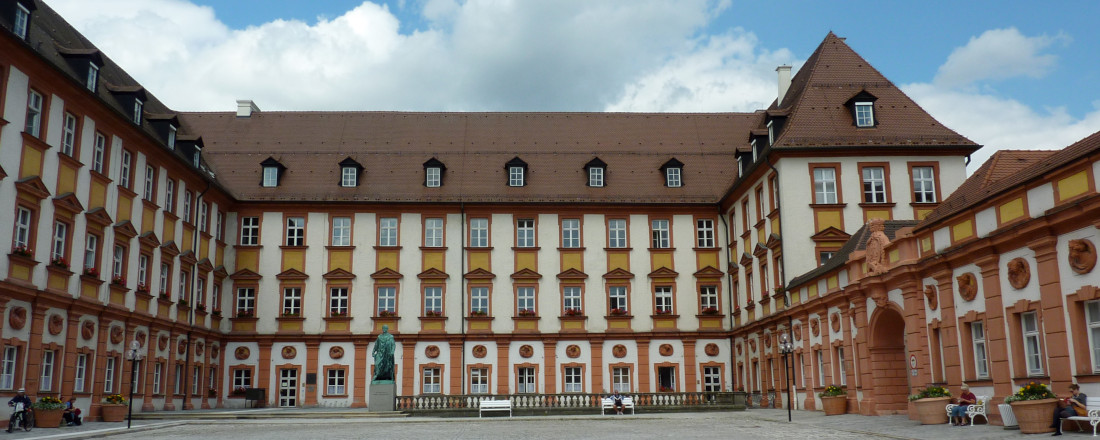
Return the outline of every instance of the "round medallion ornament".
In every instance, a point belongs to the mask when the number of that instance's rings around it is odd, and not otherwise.
[[[811,319],[810,322],[810,327],[812,335],[816,337],[820,334],[820,324],[818,319]]]
[[[26,316],[27,312],[26,308],[22,307],[16,307],[11,310],[9,317],[9,324],[12,329],[16,330],[20,330],[25,327],[26,321]]]
[[[977,294],[978,290],[976,278],[974,274],[969,272],[961,275],[956,278],[958,286],[959,295],[966,301],[973,301]]]
[[[90,320],[84,320],[81,325],[81,335],[84,340],[90,340],[94,337],[95,333],[96,326],[94,321]]]
[[[50,316],[48,323],[48,330],[51,335],[57,335],[61,333],[64,327],[64,318],[58,314],[54,314]]]
[[[736,345],[736,349],[737,353],[739,356],[742,355],[743,351],[743,347],[740,343]]]
[[[124,333],[124,329],[120,326],[111,327],[110,334],[110,339],[111,343],[115,344],[119,344],[123,341]]]
[[[533,356],[534,351],[532,346],[524,344],[519,349],[519,354],[524,358],[529,358]]]
[[[772,335],[771,334],[767,334],[763,339],[763,343],[765,348],[770,348],[771,346]]]
[[[833,333],[834,332],[839,332],[841,327],[840,313],[833,313],[830,320]]]
[[[220,346],[215,344],[210,347],[211,357],[217,359],[220,353]]]
[[[1030,278],[1030,269],[1028,261],[1023,258],[1016,258],[1007,262],[1008,275],[1008,279],[1011,286],[1017,290],[1025,288],[1029,284]]]
[[[440,354],[440,350],[438,346],[434,345],[430,345],[425,348],[425,354],[428,358],[433,359],[437,358]]]
[[[186,353],[187,349],[187,341],[184,339],[180,339],[177,344],[177,352],[179,355],[183,355]]]
[[[341,359],[344,355],[344,351],[343,347],[337,346],[332,346],[329,351],[329,355],[331,359]]]
[[[672,356],[674,353],[674,347],[670,344],[661,344],[658,350],[659,354],[663,356]]]
[[[487,350],[486,346],[482,345],[477,345],[472,348],[472,353],[474,357],[479,359],[484,358],[487,354]]]
[[[1090,240],[1084,239],[1075,239],[1068,242],[1069,249],[1068,258],[1071,269],[1078,274],[1085,274],[1091,272],[1095,266],[1097,261],[1097,251],[1095,246]]]
[[[195,347],[195,354],[198,356],[202,356],[204,353],[204,342],[200,341],[197,341]]]
[[[146,335],[145,331],[139,331],[141,330],[137,331],[135,335],[135,339],[138,343],[139,348],[144,348],[146,340]]]
[[[158,349],[162,351],[166,350],[168,347],[169,341],[169,337],[166,335],[162,334],[158,339]]]
[[[247,359],[250,355],[250,349],[244,346],[240,346],[235,349],[234,353],[234,357],[238,360],[243,360]]]
[[[757,346],[756,341],[755,339],[751,339],[747,342],[749,343],[749,348],[750,352],[756,352]]]
[[[570,358],[576,358],[580,357],[581,353],[581,348],[577,345],[569,345],[566,349],[566,355]]]
[[[620,344],[616,344],[612,349],[612,353],[614,357],[619,358],[624,358],[627,354],[627,349],[625,345]]]
[[[284,346],[281,350],[281,354],[284,359],[291,359],[296,357],[297,351],[295,347],[291,346]]]
[[[708,356],[713,357],[719,355],[720,349],[718,345],[714,343],[707,343],[704,348],[704,353]]]
[[[799,341],[801,340],[802,330],[802,325],[803,324],[799,323],[794,325],[794,339],[795,341]]]
[[[927,303],[930,310],[936,310],[938,306],[938,302],[937,289],[934,285],[926,285],[924,291]]]

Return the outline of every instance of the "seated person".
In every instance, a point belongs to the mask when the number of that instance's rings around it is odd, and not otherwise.
[[[81,417],[81,410],[75,407],[75,397],[72,397],[64,403],[64,407],[63,416],[67,426],[78,426],[82,424]]]
[[[960,388],[961,392],[956,406],[952,409],[951,420],[953,426],[966,426],[966,412],[969,405],[976,403],[977,399],[975,395],[970,392],[968,384],[963,383]]]
[[[1055,408],[1054,415],[1054,420],[1051,427],[1056,429],[1054,436],[1062,435],[1061,427],[1063,418],[1078,416],[1076,408],[1080,408],[1087,411],[1087,397],[1084,393],[1080,393],[1080,388],[1078,384],[1071,384],[1069,387],[1071,396],[1064,399],[1066,406],[1064,407]]]
[[[615,411],[616,409],[616,414],[622,415],[624,406],[623,405],[623,401],[624,397],[617,390],[611,395],[609,397],[612,401]]]
[[[26,411],[30,409],[32,403],[30,399],[26,396],[24,388],[20,388],[17,392],[16,396],[11,399],[8,403],[8,406],[15,407],[19,403],[23,403],[23,411]],[[15,427],[15,419],[19,412],[13,411],[8,427],[7,432],[11,433]],[[28,427],[24,426],[24,430],[29,430]]]

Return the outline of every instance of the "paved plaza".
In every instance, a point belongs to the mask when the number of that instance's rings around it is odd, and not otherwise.
[[[71,439],[94,438],[127,439],[196,439],[231,438],[235,440],[388,438],[397,439],[493,439],[512,438],[526,440],[569,438],[574,439],[657,439],[666,438],[689,439],[908,439],[961,440],[1046,437],[1050,434],[1028,436],[997,426],[952,427],[947,425],[923,426],[903,416],[868,417],[855,415],[825,417],[819,412],[795,411],[793,423],[788,423],[786,410],[758,409],[741,412],[664,413],[615,416],[600,415],[470,418],[376,418],[350,417],[343,413],[338,417],[331,417],[332,410],[318,409],[314,418],[279,418],[278,411],[263,410],[274,415],[269,419],[227,420],[137,420],[132,431],[126,432],[124,423],[87,423],[83,426],[57,429],[35,429],[27,433],[0,434],[0,438],[21,439]],[[1067,432],[1066,438],[1091,438],[1091,433]]]

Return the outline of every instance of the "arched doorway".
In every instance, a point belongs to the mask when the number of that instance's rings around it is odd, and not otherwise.
[[[875,313],[871,323],[870,340],[870,354],[875,405],[874,412],[880,415],[889,414],[906,414],[908,405],[907,393],[909,389],[909,377],[907,370],[905,339],[905,320],[898,311],[887,307],[880,307]]]

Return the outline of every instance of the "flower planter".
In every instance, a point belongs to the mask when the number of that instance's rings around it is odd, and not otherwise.
[[[822,408],[827,416],[846,414],[847,396],[821,396],[822,404]]]
[[[1012,411],[1019,425],[1020,432],[1026,434],[1054,432],[1055,428],[1050,427],[1054,410],[1058,405],[1058,399],[1043,399],[1039,400],[1023,400],[1011,402]]]
[[[101,421],[106,422],[121,422],[125,420],[127,412],[127,405],[123,404],[103,404],[101,407]]]
[[[61,409],[46,410],[42,409],[34,409],[35,426],[39,428],[57,428],[60,426],[63,416],[63,410]]]
[[[937,397],[935,398],[927,398],[915,400],[912,402],[917,412],[920,423],[925,425],[936,424],[946,424],[949,419],[945,410],[946,404],[950,402],[951,397]]]

